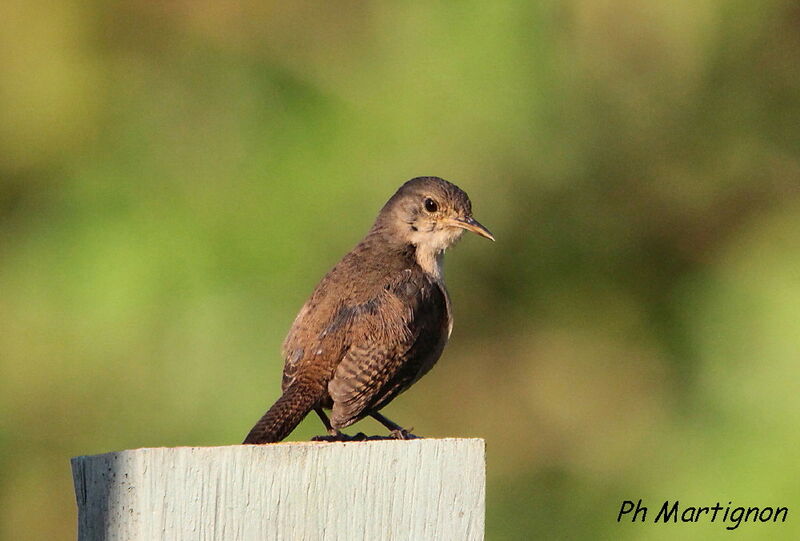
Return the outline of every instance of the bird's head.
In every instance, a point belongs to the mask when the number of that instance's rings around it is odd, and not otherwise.
[[[379,215],[378,222],[382,228],[388,229],[402,242],[414,245],[417,249],[434,254],[441,253],[458,240],[464,231],[470,231],[489,239],[495,240],[490,231],[473,218],[470,199],[465,192],[453,184],[437,177],[418,177],[405,183],[386,204]]]

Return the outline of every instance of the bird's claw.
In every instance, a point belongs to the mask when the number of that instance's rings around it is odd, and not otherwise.
[[[357,433],[359,434],[351,435],[353,436],[340,432],[328,435],[321,436],[323,435],[313,437],[310,441],[321,442],[344,442],[365,441],[368,437],[362,432]]]
[[[412,434],[409,430],[403,429],[396,429],[391,431],[392,438],[399,440],[422,439],[422,437]]]

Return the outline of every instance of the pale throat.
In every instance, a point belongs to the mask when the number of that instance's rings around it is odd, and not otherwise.
[[[411,240],[415,247],[415,255],[418,265],[428,274],[436,280],[443,280],[443,260],[445,250],[455,242],[462,234],[462,230],[445,229],[435,232],[418,233],[412,236]]]
[[[436,280],[442,280],[443,276],[443,263],[444,249],[435,249],[428,245],[423,244],[416,246],[416,261],[422,269]]]

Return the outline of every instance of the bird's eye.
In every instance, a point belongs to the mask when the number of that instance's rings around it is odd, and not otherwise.
[[[427,211],[431,213],[435,212],[438,210],[438,206],[436,202],[432,199],[430,198],[426,198],[424,202],[424,206],[426,210]]]

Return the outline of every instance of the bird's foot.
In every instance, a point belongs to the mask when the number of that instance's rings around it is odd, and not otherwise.
[[[417,439],[422,439],[422,437],[413,434],[408,430],[400,428],[401,429],[395,429],[390,432],[392,439],[402,440]]]
[[[313,437],[310,441],[321,442],[345,442],[364,441],[368,439],[368,438],[364,433],[360,432],[352,436],[338,431],[336,433],[322,436],[322,435]]]

